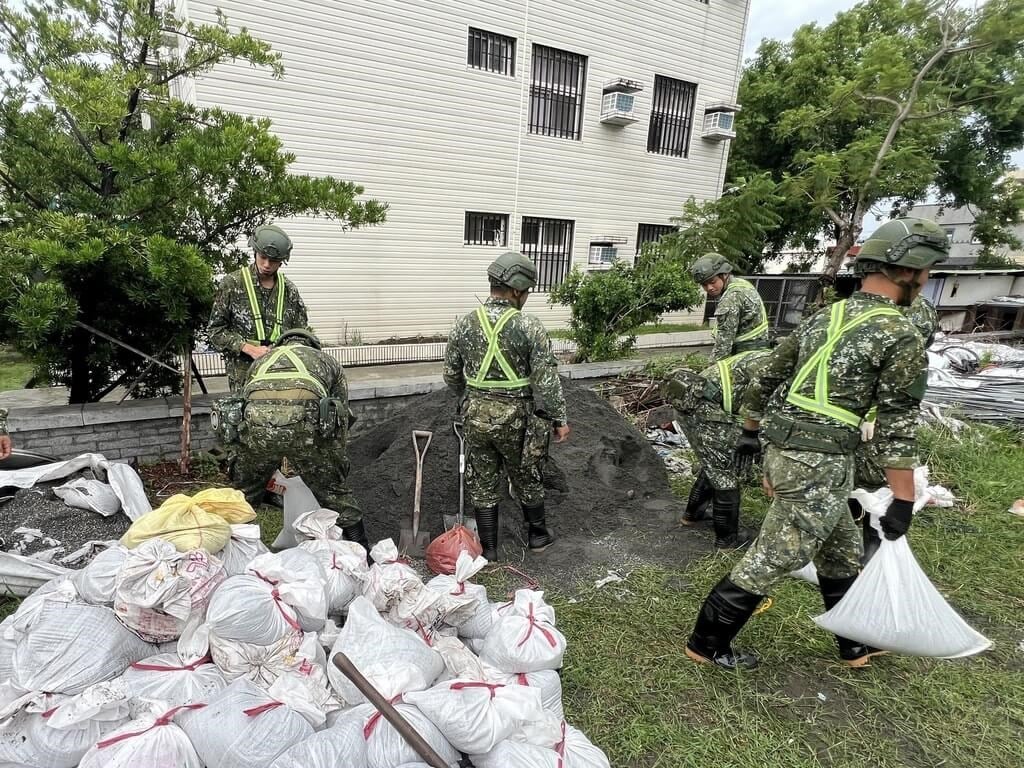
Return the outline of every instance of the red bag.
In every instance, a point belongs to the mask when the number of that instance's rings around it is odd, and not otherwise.
[[[482,547],[476,534],[465,526],[457,525],[435,538],[426,548],[426,564],[433,573],[449,575],[454,574],[457,559],[460,553],[465,551],[475,558],[482,555]]]

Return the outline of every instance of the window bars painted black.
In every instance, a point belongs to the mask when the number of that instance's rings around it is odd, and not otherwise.
[[[582,55],[534,44],[532,51],[532,66],[529,115],[529,133],[577,140],[581,138],[587,57]]]
[[[536,291],[545,292],[560,284],[569,273],[572,262],[572,248],[574,229],[574,221],[533,217],[522,217],[521,251],[535,263],[538,272]]]
[[[507,246],[508,214],[476,212],[465,212],[464,245],[502,246]]]
[[[662,236],[677,230],[674,225],[650,224],[640,223],[638,225],[636,241],[636,254],[640,254],[644,244],[650,242],[657,242]]]
[[[513,77],[515,70],[516,38],[469,27],[468,36],[467,64],[471,67]]]
[[[656,75],[647,146],[649,152],[687,158],[695,104],[696,84]]]

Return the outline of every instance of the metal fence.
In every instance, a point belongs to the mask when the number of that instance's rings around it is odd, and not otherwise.
[[[777,330],[785,333],[794,329],[803,318],[808,304],[813,303],[818,297],[820,290],[820,283],[817,275],[809,274],[787,274],[785,275],[755,275],[745,276],[756,288],[764,304],[771,326]],[[707,323],[714,315],[717,308],[717,300],[708,299],[705,308],[704,322]]]

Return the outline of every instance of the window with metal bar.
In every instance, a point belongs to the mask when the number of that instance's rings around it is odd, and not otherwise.
[[[648,152],[687,158],[695,104],[696,84],[656,75],[648,137]]]
[[[508,214],[477,212],[466,211],[465,216],[464,239],[464,245],[503,246],[507,245]]]
[[[515,68],[516,38],[503,35],[479,29],[469,28],[468,37],[467,64],[471,67],[513,77]]]
[[[537,292],[545,292],[558,285],[565,279],[571,269],[574,221],[533,217],[522,217],[521,252],[533,261],[537,269]]]
[[[652,242],[657,242],[664,235],[676,231],[676,227],[672,225],[654,224],[639,223],[638,227],[636,241],[636,254],[640,254],[645,243]]]
[[[534,44],[532,50],[532,66],[529,114],[529,133],[577,140],[581,138],[587,57],[582,55]]]

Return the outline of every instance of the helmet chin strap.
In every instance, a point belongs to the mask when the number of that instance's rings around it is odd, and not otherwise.
[[[913,302],[915,291],[920,289],[921,285],[917,278],[921,275],[921,270],[915,270],[913,279],[897,278],[890,269],[886,269],[885,273],[889,280],[900,287],[900,295],[896,302],[898,306],[909,307]]]

